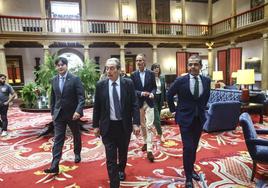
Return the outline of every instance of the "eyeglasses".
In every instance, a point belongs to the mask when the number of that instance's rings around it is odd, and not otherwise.
[[[136,59],[136,62],[142,62],[144,60],[140,59]]]

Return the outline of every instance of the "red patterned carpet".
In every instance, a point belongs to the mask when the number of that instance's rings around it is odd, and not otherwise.
[[[27,187],[49,187],[60,188],[58,187],[75,188],[81,187],[91,188],[100,187],[104,188],[108,187],[108,178],[106,170],[104,148],[100,140],[94,137],[92,132],[82,134],[83,145],[82,154],[82,162],[78,164],[74,163],[72,138],[70,132],[67,133],[60,169],[60,174],[57,176],[46,175],[41,171],[48,167],[51,161],[51,151],[53,140],[52,136],[37,138],[37,136],[45,125],[52,120],[49,113],[29,113],[21,112],[18,108],[14,107],[9,110],[9,135],[0,139],[0,188]],[[198,151],[196,170],[202,174],[203,181],[194,183],[196,187],[212,188],[217,187],[225,188],[236,187],[268,187],[268,166],[258,166],[255,182],[250,182],[251,171],[252,163],[244,142],[241,128],[237,127],[236,131],[209,134],[205,133],[202,136]],[[131,187],[142,188],[149,187],[153,188],[166,187],[171,188],[184,186],[184,174],[182,166],[182,151],[181,140],[178,127],[174,125],[163,126],[165,136],[167,140],[164,144],[160,144],[155,137],[154,143],[156,162],[150,163],[146,158],[146,154],[140,150],[142,144],[142,137],[136,138],[132,138],[130,145],[128,159],[128,165],[126,170],[127,176],[126,181],[120,183],[122,187]],[[92,111],[90,108],[85,111],[85,119],[91,122]],[[264,125],[268,126],[268,119],[266,116]],[[256,126],[263,126],[256,123]],[[254,120],[258,118],[253,117]]]

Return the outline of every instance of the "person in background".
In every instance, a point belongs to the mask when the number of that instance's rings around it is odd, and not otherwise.
[[[210,94],[210,88],[211,80],[208,78],[200,75],[200,70],[202,66],[202,61],[199,55],[192,55],[188,60],[187,67],[189,74],[177,78],[171,86],[168,91],[167,96],[168,105],[171,112],[176,112],[175,117],[176,123],[179,124],[183,147],[183,163],[184,171],[186,178],[185,187],[190,188],[194,187],[192,179],[200,182],[200,177],[194,170],[194,165],[196,158],[196,153],[200,137],[202,132],[203,126],[206,120],[205,111]],[[177,107],[175,107],[174,100],[176,94],[178,98]]]
[[[93,124],[94,132],[97,137],[101,136],[105,147],[106,157],[106,162],[111,188],[118,188],[120,184],[120,181],[124,181],[126,177],[125,170],[127,160],[128,148],[132,131],[137,137],[140,131],[139,127],[140,121],[139,108],[134,86],[132,80],[120,77],[120,61],[116,58],[111,58],[107,60],[106,65],[107,79],[98,82],[96,86],[93,114]],[[119,164],[116,164],[118,160]]]
[[[104,67],[102,74],[100,76],[99,80],[105,80],[107,78],[106,67]]]
[[[1,127],[1,129],[0,131],[2,131],[1,136],[3,137],[8,135],[7,129],[8,125],[8,121],[7,114],[9,106],[9,103],[14,99],[16,95],[14,89],[10,85],[6,83],[6,75],[2,74],[0,74],[0,113],[2,122],[0,123]]]
[[[80,127],[78,121],[83,115],[83,108],[85,103],[84,90],[82,83],[80,79],[69,72],[68,71],[68,59],[61,57],[55,60],[55,65],[58,72],[58,75],[55,76],[52,81],[51,102],[51,113],[53,121],[54,127],[54,143],[52,151],[53,157],[52,163],[50,168],[43,171],[46,173],[52,173],[59,174],[59,165],[62,153],[62,149],[64,144],[65,138],[66,126],[68,125],[73,135],[74,149],[74,155],[75,153],[74,162],[78,163],[82,160],[80,155],[82,146],[81,141]]]
[[[136,92],[138,96],[140,112],[141,126],[144,141],[144,145],[142,147],[142,151],[147,151],[147,158],[150,162],[154,162],[153,147],[153,133],[154,111],[154,98],[156,90],[156,85],[154,72],[145,68],[146,64],[146,59],[144,54],[138,54],[136,57],[136,64],[138,68],[138,70],[134,71],[131,75],[131,79],[133,80]]]
[[[155,79],[157,88],[156,93],[154,100],[155,101],[154,108],[154,124],[156,128],[158,136],[160,137],[160,141],[164,143],[165,142],[165,138],[164,138],[161,126],[161,121],[160,116],[162,107],[164,103],[166,96],[165,84],[165,80],[164,77],[161,77],[161,69],[159,64],[154,64],[151,66],[151,70],[154,72],[155,76]]]

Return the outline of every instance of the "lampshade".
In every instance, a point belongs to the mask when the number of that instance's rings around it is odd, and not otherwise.
[[[237,78],[237,72],[232,72],[231,77],[232,78]]]
[[[254,69],[245,69],[243,70],[238,70],[237,73],[237,84],[244,85],[250,85],[255,83],[255,78]]]
[[[212,80],[219,81],[219,80],[223,80],[223,71],[213,71],[212,78]]]

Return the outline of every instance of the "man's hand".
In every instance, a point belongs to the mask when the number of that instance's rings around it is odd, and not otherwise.
[[[154,94],[152,93],[150,93],[149,96],[150,99],[153,99],[154,98]]]
[[[75,112],[73,115],[73,120],[78,120],[81,116],[79,113]]]
[[[98,128],[94,128],[93,133],[94,131],[94,135],[97,137],[100,137],[100,129]]]
[[[142,96],[148,97],[150,94],[149,92],[145,91],[143,91],[142,94]]]
[[[2,104],[6,106],[10,103],[8,101],[7,101]]]
[[[140,128],[136,125],[134,123],[133,128],[133,133],[136,135],[134,136],[138,136],[140,133]]]

